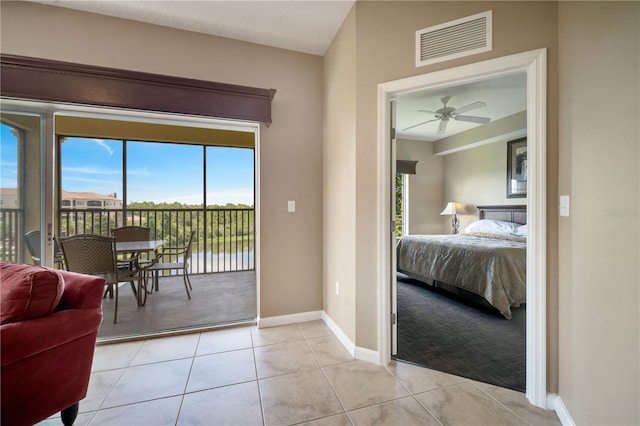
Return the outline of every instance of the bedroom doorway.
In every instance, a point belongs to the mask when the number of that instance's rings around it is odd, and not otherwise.
[[[510,139],[526,136],[526,74],[522,72],[449,87],[428,89],[396,96],[396,171],[409,180],[414,191],[404,204],[412,212],[410,225],[397,244],[396,292],[397,312],[397,351],[394,359],[424,366],[431,369],[522,392],[526,389],[526,243],[523,237],[499,234],[499,229],[485,230],[496,237],[470,236],[465,228],[478,218],[480,204],[484,220],[506,220],[512,211],[490,209],[488,205],[516,207],[526,203],[526,196],[511,199],[505,190],[506,152]],[[436,111],[444,98],[448,99],[450,107],[462,111],[459,120],[438,120],[427,110]],[[459,235],[452,235],[452,217],[441,213],[449,200],[456,200]],[[402,173],[401,163],[417,160],[420,173],[410,175]],[[398,220],[397,209],[403,193],[396,190],[396,231]],[[488,260],[486,251],[477,250],[479,242],[493,253]],[[526,208],[518,214],[518,223],[522,225],[526,215]],[[502,262],[508,262],[511,268],[501,268]],[[466,268],[459,268],[457,262],[465,262]],[[449,148],[455,142],[456,150]]]
[[[381,249],[379,253],[381,269],[379,285],[380,314],[379,349],[382,363],[387,364],[390,360],[396,337],[392,331],[396,312],[392,311],[396,281],[394,267],[395,258],[389,226],[392,212],[390,197],[393,171],[389,136],[391,132],[389,119],[392,115],[390,101],[402,94],[442,87],[453,87],[494,77],[525,72],[527,77],[527,134],[529,142],[528,161],[529,178],[527,219],[530,229],[527,244],[527,266],[526,278],[527,286],[526,341],[526,395],[530,402],[541,407],[546,407],[546,261],[545,257],[546,229],[546,171],[545,167],[546,133],[545,119],[546,103],[546,50],[541,49],[386,83],[379,85],[378,107],[380,120],[378,140],[379,156],[379,169],[385,178],[379,180],[379,204],[381,215],[379,231]]]

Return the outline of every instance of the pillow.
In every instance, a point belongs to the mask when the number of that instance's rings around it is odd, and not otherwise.
[[[515,235],[522,236],[526,237],[527,235],[528,230],[527,229],[527,225],[525,224],[520,226],[516,229]]]
[[[1,262],[0,267],[0,324],[22,321],[47,315],[55,310],[61,298],[64,288],[63,276],[54,270],[38,266]]]
[[[469,224],[465,229],[465,233],[484,233],[504,235],[515,235],[516,230],[520,225],[516,223],[504,221],[488,219],[482,219]]]

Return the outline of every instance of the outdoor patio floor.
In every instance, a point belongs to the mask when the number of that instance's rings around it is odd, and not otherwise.
[[[108,341],[143,335],[147,336],[186,329],[194,329],[250,321],[254,321],[257,315],[256,286],[255,271],[245,271],[190,275],[192,284],[191,301],[187,297],[182,276],[161,277],[159,281],[159,289],[148,296],[145,306],[137,306],[135,297],[128,283],[121,284],[119,291],[118,316],[116,325],[113,322],[114,299],[104,298],[103,303],[103,321],[99,330],[98,341]]]

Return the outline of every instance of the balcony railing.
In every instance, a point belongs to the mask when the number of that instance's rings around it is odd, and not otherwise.
[[[12,262],[24,262],[24,244],[22,234],[24,233],[23,216],[23,209],[0,209],[0,260]]]
[[[185,246],[192,230],[196,230],[196,236],[193,244],[190,273],[204,273],[255,270],[254,248],[255,240],[255,213],[253,208],[207,209],[139,209],[115,210],[95,209],[65,209],[60,209],[57,234],[61,237],[84,233],[110,235],[113,228],[132,225],[149,227],[151,240],[164,240],[166,246]]]

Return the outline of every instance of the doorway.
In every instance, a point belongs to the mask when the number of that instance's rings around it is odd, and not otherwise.
[[[526,194],[517,199],[509,199],[505,186],[507,181],[506,154],[508,141],[526,134],[526,74],[522,72],[451,87],[438,88],[396,96],[396,165],[408,161],[417,161],[416,174],[407,175],[413,189],[407,205],[412,214],[408,229],[398,246],[398,264],[400,272],[396,272],[398,345],[395,358],[451,374],[523,392],[526,385],[526,314],[524,272],[526,251],[524,241],[468,236],[466,227],[478,218],[476,206],[526,205]],[[460,270],[453,266],[463,253],[454,249],[462,240],[474,245],[481,241],[486,246],[499,244],[506,251],[511,244],[519,246],[510,255],[516,256],[519,274],[513,274],[507,279],[507,270],[501,270],[502,280],[492,279],[490,275],[468,279],[466,269]],[[443,252],[443,261],[424,263],[433,257],[416,256],[414,249],[428,241],[439,246],[428,253]],[[513,306],[505,317],[486,300],[498,305],[498,294],[508,294]],[[453,202],[457,205],[458,236],[452,236],[452,218],[446,214]],[[453,119],[437,119],[443,100],[448,103]],[[454,288],[433,282],[433,278],[455,284]],[[437,266],[447,260],[450,266],[442,270]],[[481,261],[488,269],[490,264],[485,258]],[[486,297],[476,301],[478,293]]]
[[[546,407],[546,250],[546,121],[546,50],[541,49],[386,83],[379,84],[378,99],[379,121],[378,144],[379,170],[382,177],[379,181],[379,209],[381,216],[379,223],[379,325],[379,355],[382,363],[386,365],[390,361],[394,345],[393,320],[397,312],[392,312],[392,296],[395,292],[395,272],[392,267],[395,261],[392,235],[395,230],[388,229],[393,211],[391,204],[391,152],[389,136],[391,132],[391,101],[400,94],[440,87],[451,87],[496,76],[524,72],[527,76],[527,124],[529,144],[528,158],[529,174],[527,221],[531,229],[527,243],[527,338],[526,371],[527,375],[526,394],[530,402],[541,407]]]

